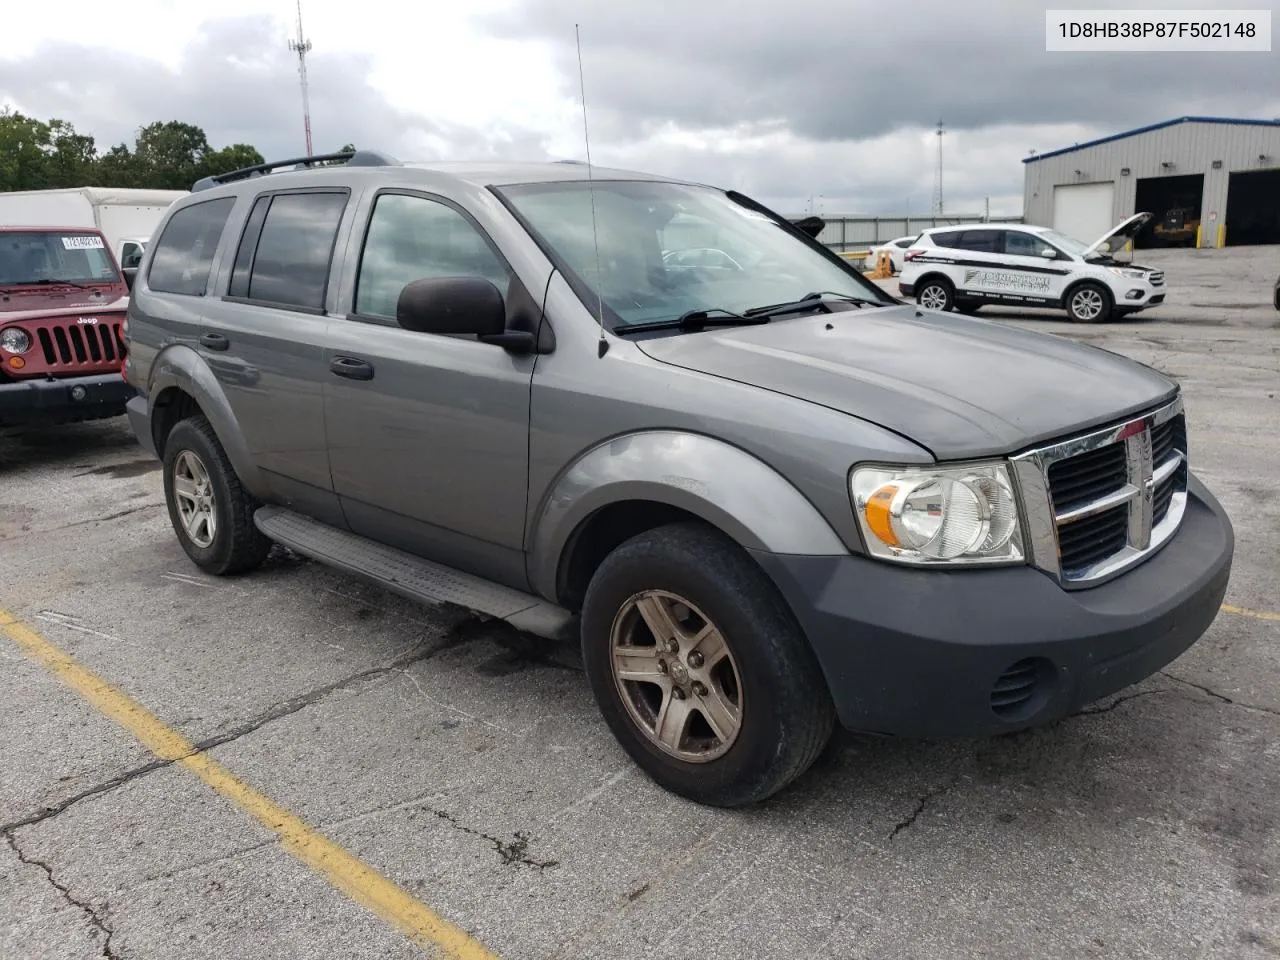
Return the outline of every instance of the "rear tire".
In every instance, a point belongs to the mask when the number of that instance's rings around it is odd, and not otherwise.
[[[806,638],[771,581],[735,543],[699,523],[678,523],[651,530],[626,541],[605,558],[587,588],[581,623],[584,664],[595,698],[607,724],[628,754],[659,786],[696,802],[721,807],[744,806],[770,797],[808,769],[830,739],[835,715],[825,680]]]
[[[1114,305],[1110,292],[1100,284],[1090,282],[1081,284],[1071,290],[1068,296],[1066,306],[1068,317],[1075,323],[1095,323],[1104,321],[1110,318],[1114,310]]]
[[[930,277],[921,284],[917,293],[917,302],[922,308],[946,312],[952,310],[955,305],[955,293],[953,285],[943,277]]]
[[[206,572],[219,576],[243,572],[259,566],[267,556],[273,543],[253,525],[253,512],[261,505],[245,491],[212,427],[204,416],[196,415],[178,422],[170,432],[164,446],[164,490],[170,518],[179,542],[191,560]]]

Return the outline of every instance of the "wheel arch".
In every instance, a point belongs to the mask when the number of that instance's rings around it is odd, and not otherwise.
[[[1103,291],[1113,310],[1116,304],[1116,298],[1114,293],[1109,287],[1106,282],[1100,279],[1091,277],[1079,277],[1068,284],[1064,290],[1061,299],[1061,309],[1068,309],[1069,302],[1072,295],[1080,288],[1087,285],[1096,287]]]
[[[265,480],[254,463],[247,444],[225,393],[204,360],[188,345],[172,345],[158,355],[152,366],[148,392],[148,420],[158,455],[163,459],[165,441],[171,428],[182,419],[195,413],[202,414],[209,422],[245,489],[253,496],[263,499],[268,491]]]
[[[794,485],[765,462],[736,446],[704,435],[673,431],[648,431],[611,439],[586,451],[556,478],[533,516],[528,559],[530,581],[540,594],[574,610],[596,566],[612,548],[633,535],[666,523],[693,520],[708,524],[745,549],[783,554],[844,555],[850,551],[819,511]]]

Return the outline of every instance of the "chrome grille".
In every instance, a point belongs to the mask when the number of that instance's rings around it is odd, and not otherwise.
[[[1180,525],[1185,506],[1188,473],[1185,419],[1180,398],[1162,408],[1119,425],[1033,451],[1012,459],[1028,512],[1029,553],[1033,562],[1068,585],[1089,585],[1107,579],[1143,559],[1170,538]]]
[[[1149,273],[1148,280],[1152,286],[1162,286],[1164,283],[1164,273],[1161,271],[1153,271]]]

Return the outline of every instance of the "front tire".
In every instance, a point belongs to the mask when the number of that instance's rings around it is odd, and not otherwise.
[[[923,308],[945,312],[952,310],[955,304],[955,291],[950,282],[943,278],[931,277],[924,282],[920,287],[917,294],[917,304]]]
[[[605,558],[588,585],[581,621],[584,665],[597,703],[612,732],[635,762],[660,786],[696,802],[723,807],[744,806],[770,797],[808,769],[829,740],[834,724],[834,711],[824,679],[805,637],[773,584],[737,545],[701,524],[683,523],[656,528],[626,541]]]
[[[257,530],[252,518],[258,503],[245,491],[212,427],[204,416],[196,415],[180,421],[170,432],[164,446],[164,491],[172,525],[183,549],[196,565],[215,576],[244,572],[260,565],[271,549],[271,541]]]
[[[1096,323],[1110,318],[1114,308],[1111,294],[1105,287],[1095,283],[1084,283],[1072,290],[1067,300],[1067,314],[1072,321],[1078,323]]]

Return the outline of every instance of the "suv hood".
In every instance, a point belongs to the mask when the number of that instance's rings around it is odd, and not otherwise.
[[[16,322],[21,319],[40,319],[61,316],[71,313],[123,312],[128,306],[128,297],[120,295],[114,286],[102,288],[100,296],[93,296],[92,291],[75,288],[61,288],[43,289],[27,287],[12,289],[0,288],[0,323]]]
[[[1114,239],[1125,241],[1132,240],[1141,229],[1151,218],[1152,214],[1148,212],[1139,212],[1118,224],[1093,243],[1086,251],[1085,255],[1099,252],[1103,245]]]
[[[857,308],[811,317],[775,320],[767,325],[725,328],[637,341],[636,346],[656,360],[809,401],[885,427],[928,449],[939,460],[1005,455],[1143,411],[1177,394],[1177,384],[1151,368],[1102,349],[991,322],[904,307]]]

